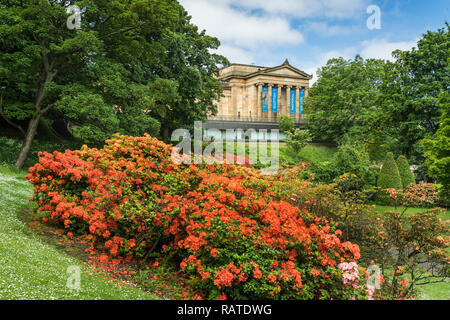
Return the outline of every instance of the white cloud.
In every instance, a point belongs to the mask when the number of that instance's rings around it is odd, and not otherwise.
[[[209,0],[212,2],[217,2],[228,3],[237,6],[254,10],[262,10],[271,14],[281,14],[299,18],[314,18],[318,17],[337,18],[347,18],[354,17],[355,13],[360,12],[364,14],[367,7],[370,2],[369,0],[284,0],[272,1],[250,0]]]
[[[240,48],[227,45],[221,45],[217,51],[214,52],[221,55],[227,57],[230,62],[236,62],[246,64],[250,64],[255,62],[255,57],[252,51],[243,49]]]
[[[390,42],[384,39],[375,39],[371,40],[368,40],[361,43],[362,46],[361,55],[364,58],[374,58],[388,60],[393,61],[392,52],[396,50],[400,50],[404,51],[406,50],[410,50],[417,45],[417,41],[394,42]]]
[[[292,45],[296,45],[302,43],[304,39],[300,31],[291,27],[289,20],[279,16],[255,15],[248,11],[244,11],[236,9],[230,6],[230,1],[192,0],[182,0],[181,2],[192,17],[192,22],[197,25],[202,29],[206,29],[207,33],[218,38],[226,45],[230,45],[237,46],[241,48],[250,48],[255,49],[260,46],[269,44],[273,46]]]
[[[346,35],[350,34],[355,31],[353,27],[347,27],[335,24],[333,25],[324,22],[310,21],[305,24],[305,26],[306,30],[319,34],[323,36],[339,36]]]

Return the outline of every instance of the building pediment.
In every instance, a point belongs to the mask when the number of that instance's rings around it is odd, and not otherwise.
[[[244,79],[249,79],[261,76],[268,77],[279,77],[292,78],[302,80],[311,80],[313,76],[290,65],[287,59],[282,65],[275,67],[270,68],[264,67],[251,66],[243,65],[232,65],[228,72],[227,72],[220,77],[224,80],[228,80],[233,78]]]
[[[268,76],[269,76],[292,77],[301,79],[310,80],[311,76],[305,73],[295,69],[287,66],[282,66],[284,67],[281,67],[265,70],[259,73]]]

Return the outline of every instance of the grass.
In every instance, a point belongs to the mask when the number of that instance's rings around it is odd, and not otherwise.
[[[431,209],[423,208],[407,208],[406,212],[404,213],[407,215],[415,214],[428,211]],[[396,210],[394,209],[396,208],[392,206],[388,206],[376,205],[375,210],[381,213],[387,212]],[[450,210],[447,209],[444,213],[440,215],[443,220],[450,220]],[[401,212],[406,208],[404,207],[399,207],[398,206],[397,211]]]
[[[25,172],[6,166],[0,166],[0,299],[53,300],[137,300],[157,299],[153,296],[132,286],[123,286],[119,288],[97,275],[88,274],[93,270],[86,269],[84,264],[78,259],[74,258],[43,241],[23,222],[18,217],[20,210],[27,205],[27,201],[32,193],[32,186],[23,179]],[[72,266],[80,268],[81,272],[81,283],[80,290],[71,290],[66,286],[70,275],[67,269]]]
[[[307,146],[301,150],[297,158],[293,151],[287,148],[286,144],[280,144],[280,160],[288,163],[294,165],[301,161],[305,161],[314,164],[320,163],[332,160],[333,156],[337,150],[337,148],[322,145],[318,144],[311,144]]]
[[[328,161],[330,161],[337,150],[337,148],[324,146],[320,145],[311,144],[300,151],[299,156],[301,159],[307,161],[311,163],[318,163]]]

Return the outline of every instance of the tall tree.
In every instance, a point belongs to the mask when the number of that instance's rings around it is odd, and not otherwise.
[[[430,171],[430,175],[437,178],[444,186],[443,195],[447,200],[450,199],[450,94],[446,92],[440,96],[440,102],[442,105],[442,114],[440,123],[440,127],[434,136],[424,139],[423,144],[425,149],[426,163]]]
[[[319,69],[317,82],[311,88],[305,104],[305,111],[310,131],[316,138],[340,142],[349,135],[367,138],[367,134],[374,114],[380,113],[377,103],[380,95],[379,88],[382,82],[385,62],[381,60],[371,59],[365,60],[358,55],[354,60],[346,60],[339,58],[329,60],[325,66]]]
[[[96,145],[115,132],[140,135],[146,132],[158,135],[162,123],[173,123],[180,117],[184,122],[205,117],[208,112],[214,112],[211,101],[218,99],[220,93],[220,83],[212,76],[220,63],[226,63],[225,58],[212,54],[207,50],[219,47],[219,41],[200,32],[191,24],[185,11],[176,0],[82,0],[78,1],[44,0],[0,0],[0,77],[1,115],[12,125],[18,128],[24,135],[24,142],[16,163],[16,167],[22,167],[37,131],[38,123],[42,117],[67,119],[76,124],[75,136],[85,142]],[[68,18],[67,7],[74,4],[82,9],[81,29],[70,30],[66,26]],[[18,124],[20,120],[28,121],[25,129]],[[172,69],[183,71],[171,73]]]
[[[450,87],[450,67],[446,60],[450,57],[450,27],[447,22],[445,27],[436,31],[429,31],[417,42],[417,47],[409,51],[394,51],[395,63],[390,64],[390,69],[386,76],[382,89],[383,95],[380,102],[385,113],[384,121],[386,130],[390,135],[395,136],[396,143],[392,146],[396,147],[398,153],[404,154],[415,164],[423,163],[423,152],[420,141],[427,136],[432,135],[438,130],[441,112],[438,96]]]

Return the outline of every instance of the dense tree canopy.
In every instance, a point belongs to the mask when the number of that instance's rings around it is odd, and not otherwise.
[[[441,125],[439,129],[433,137],[425,139],[423,142],[425,148],[426,162],[432,176],[438,178],[440,182],[444,185],[444,192],[443,196],[450,200],[450,94],[447,92],[441,96],[442,112],[441,121]]]
[[[324,67],[319,69],[317,82],[312,86],[305,104],[305,112],[309,122],[308,126],[311,132],[316,138],[341,142],[346,135],[360,135],[368,130],[368,124],[373,114],[378,111],[378,103],[381,93],[379,89],[384,75],[384,61],[373,59],[365,60],[358,55],[354,60],[345,60],[341,58],[330,59]]]
[[[318,80],[311,88],[305,106],[309,129],[316,139],[331,140],[341,144],[351,141],[363,142],[373,160],[378,160],[390,151],[398,155],[404,154],[411,164],[418,165],[417,173],[419,180],[428,180],[424,163],[424,151],[420,142],[425,138],[434,135],[439,127],[442,110],[438,96],[449,88],[450,66],[447,61],[450,56],[450,27],[447,22],[445,27],[436,31],[429,31],[417,42],[417,47],[409,51],[397,51],[393,52],[394,62],[370,59],[365,60],[358,56],[353,60],[345,60],[341,58],[332,59],[318,71]]]
[[[190,18],[176,0],[98,0],[58,1],[38,0],[10,1],[0,0],[0,75],[1,115],[12,125],[18,128],[24,134],[24,143],[16,165],[22,166],[36,133],[37,126],[41,118],[64,119],[75,124],[74,135],[85,143],[98,144],[115,132],[139,135],[146,133],[159,134],[161,125],[167,131],[174,127],[190,124],[194,120],[204,119],[208,113],[215,113],[213,102],[220,94],[220,82],[212,76],[221,64],[227,63],[225,58],[208,52],[221,44],[217,39],[208,36],[190,23]],[[75,4],[81,8],[81,28],[72,30],[66,27],[68,17],[66,7]],[[21,127],[17,121],[26,121],[26,127]]]
[[[389,64],[389,72],[386,72],[386,78],[382,89],[383,95],[381,106],[385,113],[384,121],[387,134],[395,137],[395,144],[399,153],[404,154],[415,163],[421,163],[423,159],[423,151],[419,142],[427,136],[432,135],[438,130],[441,113],[441,109],[438,96],[450,87],[450,66],[447,61],[450,56],[450,26],[446,23],[446,27],[434,32],[429,30],[418,42],[417,47],[409,51],[399,51],[393,52],[397,62]]]

